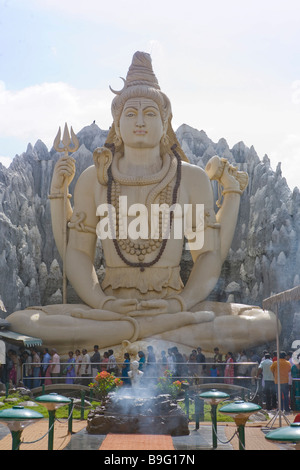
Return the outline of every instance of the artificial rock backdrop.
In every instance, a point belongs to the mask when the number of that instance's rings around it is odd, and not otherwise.
[[[299,285],[300,237],[300,196],[299,189],[290,190],[281,172],[280,164],[274,172],[266,155],[261,161],[253,147],[249,149],[240,141],[231,150],[224,138],[217,143],[212,142],[204,131],[199,131],[184,124],[177,131],[178,139],[191,162],[204,168],[208,160],[215,155],[226,158],[239,169],[248,172],[249,184],[242,197],[237,228],[230,252],[224,264],[220,279],[210,298],[220,301],[230,301],[262,306],[262,300],[272,295]],[[60,155],[52,149],[50,152],[40,140],[33,146],[29,144],[25,153],[16,156],[8,169],[0,164],[0,310],[2,318],[13,311],[33,305],[42,305],[62,302],[62,270],[60,257],[56,249],[52,233],[48,194],[54,166]],[[92,153],[95,148],[104,144],[107,134],[94,123],[80,131],[77,135],[81,145],[78,151],[73,155],[76,160],[76,175],[69,190],[72,194],[76,179],[86,167],[93,164]],[[279,313],[283,328],[281,339],[283,349],[290,349],[293,340],[300,339],[300,307],[297,302],[281,307]],[[182,277],[185,282],[191,267],[191,258],[184,250],[182,262]],[[104,269],[100,242],[97,248],[95,263],[100,279]],[[72,288],[68,286],[68,302],[80,302]]]

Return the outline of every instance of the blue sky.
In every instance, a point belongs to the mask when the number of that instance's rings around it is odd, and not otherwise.
[[[253,145],[261,159],[267,153],[274,170],[278,162],[282,161],[282,170],[291,188],[299,186],[300,166],[300,0],[271,1],[267,0],[214,0],[210,2],[201,0],[153,0],[149,2],[115,0],[111,2],[99,0],[0,0],[0,159],[7,164],[15,155],[25,151],[29,142],[33,144],[40,138],[50,149],[59,126],[67,122],[77,132],[94,120],[103,129],[108,129],[112,121],[110,107],[112,96],[109,85],[117,89],[123,87],[119,77],[126,75],[133,54],[137,49],[151,53],[154,69],[162,89],[172,101],[174,129],[184,122],[199,130],[203,129],[214,142],[225,137],[230,147],[242,140],[249,147]]]

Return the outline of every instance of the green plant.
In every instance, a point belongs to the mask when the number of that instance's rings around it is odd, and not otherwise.
[[[105,400],[109,392],[110,392],[117,388],[122,386],[124,382],[120,379],[111,374],[106,371],[101,371],[103,372],[98,373],[95,378],[95,382],[89,384],[89,386],[93,391],[94,395],[99,397],[100,400]]]
[[[183,391],[183,385],[188,382],[184,381],[180,381],[178,380],[174,381],[173,378],[172,373],[168,370],[166,370],[163,377],[159,377],[158,380],[157,386],[156,386],[159,393],[164,394],[168,394],[170,395],[172,399],[176,399]]]

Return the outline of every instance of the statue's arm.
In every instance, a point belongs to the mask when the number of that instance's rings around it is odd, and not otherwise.
[[[219,183],[223,186],[223,201],[221,206],[216,215],[216,219],[220,226],[220,232],[221,254],[222,264],[225,260],[232,243],[237,223],[239,211],[241,194],[242,194],[241,186],[239,180],[233,175],[229,173],[229,165],[227,162]]]
[[[216,215],[214,211],[214,203],[212,187],[209,177],[202,169],[194,167],[192,173],[187,166],[189,197],[193,207],[201,202],[204,206],[203,233],[203,246],[194,248],[193,242],[189,244],[194,264],[191,273],[184,289],[180,295],[184,300],[188,309],[193,307],[196,303],[205,299],[216,285],[221,272],[222,265],[226,258],[232,242],[236,227],[240,204],[240,197],[242,192],[239,180],[236,177],[236,172],[231,172],[228,164],[226,164],[220,179],[220,182],[223,187],[223,203]],[[193,230],[197,231],[197,223],[194,223]],[[245,175],[237,175],[241,178]]]
[[[69,222],[68,239],[66,258],[66,271],[68,279],[81,299],[90,307],[99,309],[103,307],[106,297],[102,290],[95,270],[94,263],[95,252],[97,240],[96,227],[99,219],[96,214],[95,191],[98,186],[96,175],[95,167],[93,166],[86,169],[80,176],[76,184],[74,192],[74,207],[73,214]]]
[[[189,310],[198,303],[206,299],[215,286],[220,275],[222,266],[219,251],[217,249],[200,254],[194,263],[194,264],[188,280],[183,290],[180,294],[184,301],[187,310]]]
[[[248,174],[243,171],[238,171],[237,167],[232,166],[226,159],[215,156],[208,161],[205,169],[209,179],[218,181],[220,188],[222,187],[222,194],[223,200],[221,204],[219,200],[217,203],[220,207],[216,215],[216,219],[220,226],[220,232],[221,254],[222,263],[225,261],[232,242],[237,223],[240,204],[240,199],[241,195],[248,185]]]
[[[225,260],[228,254],[228,252],[231,246],[235,231],[238,218],[240,203],[240,196],[238,193],[228,192],[224,197],[223,203],[216,215],[216,219],[220,226],[220,241],[222,265]]]
[[[93,191],[96,183],[95,178],[95,173],[91,166],[81,174],[76,184],[74,194],[74,209],[72,208],[69,197],[67,200],[67,224],[73,228],[68,228],[67,236],[68,235],[66,251],[66,270],[67,276],[80,298],[90,306],[98,309],[104,301],[105,296],[100,287],[93,263],[96,244],[96,233],[95,229],[97,223],[96,210]],[[49,197],[51,210],[52,229],[57,248],[63,258],[64,244],[64,184],[66,180],[68,187],[74,176],[75,172],[75,160],[71,157],[61,157],[55,165]],[[85,217],[81,224],[76,222],[79,217],[79,213]]]
[[[213,193],[209,179],[202,169],[198,167],[187,167],[185,173],[184,177],[189,184],[185,185],[188,189],[188,198],[190,205],[194,211],[197,204],[202,208],[203,219],[199,221],[193,212],[193,232],[197,234],[200,240],[191,239],[188,245],[194,262],[193,267],[188,280],[183,290],[180,295],[183,299],[188,311],[195,305],[206,298],[215,286],[221,273],[222,262],[221,251],[220,226],[216,219],[213,207],[214,207]]]
[[[57,248],[61,257],[63,257],[64,243],[64,183],[67,182],[68,188],[75,174],[75,160],[71,157],[66,157],[64,156],[59,159],[55,166],[51,184],[49,198],[50,202],[52,229]],[[66,206],[66,218],[67,222],[71,219],[73,211],[71,206],[69,197],[68,196]]]

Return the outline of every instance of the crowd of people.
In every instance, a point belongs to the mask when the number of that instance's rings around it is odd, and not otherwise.
[[[72,384],[80,384],[87,385],[92,382],[96,375],[104,369],[111,373],[118,374],[118,369],[113,350],[108,350],[101,358],[98,346],[94,346],[94,354],[89,354],[86,348],[68,352],[68,359],[63,361],[55,349],[44,348],[41,352],[35,347],[28,348],[21,347],[18,353],[15,349],[8,349],[6,356],[6,361],[0,370],[0,379],[2,383],[8,383],[12,386],[18,386],[21,382],[26,387],[30,389],[45,385],[61,383]]]
[[[295,363],[293,359],[293,353],[289,352],[281,351],[278,359],[276,351],[271,355],[270,353],[266,352],[258,368],[258,377],[262,376],[263,384],[263,389],[266,405],[266,409],[270,410],[278,408],[278,384],[280,384],[279,389],[281,400],[281,409],[288,413],[289,413],[291,409],[294,411],[300,411],[300,364]]]
[[[166,371],[176,380],[185,380],[192,384],[197,384],[215,382],[230,385],[236,385],[257,391],[267,410],[276,409],[277,405],[277,354],[266,351],[260,356],[253,350],[248,353],[242,350],[236,355],[231,352],[223,355],[216,346],[213,357],[207,359],[203,353],[201,347],[193,349],[188,356],[180,352],[176,346],[157,352],[150,344],[145,351],[138,351],[139,370],[143,372],[144,380],[153,381],[164,375]],[[100,355],[99,347],[95,344],[93,353],[88,353],[86,349],[72,351],[68,352],[68,359],[63,362],[55,349],[49,351],[46,347],[41,351],[34,347],[27,349],[22,347],[19,352],[8,348],[5,367],[1,369],[1,382],[17,386],[22,380],[26,387],[33,388],[43,385],[60,383],[90,385],[98,373],[104,370],[122,378],[124,384],[130,386],[130,379],[128,374],[130,370],[131,358],[129,353],[124,353],[123,362],[117,362],[112,348]],[[282,406],[286,412],[291,409],[300,411],[300,365],[293,362],[292,357],[292,352],[288,353],[281,352],[279,360],[280,368],[280,386],[282,397]]]
[[[1,374],[0,378],[2,383],[8,383],[12,386],[18,386],[22,383],[29,389],[37,387],[43,384],[58,383],[61,372],[61,363],[60,358],[55,349],[49,350],[45,347],[41,352],[35,347],[26,348],[22,346],[18,352],[13,349],[7,349],[5,364],[1,366]]]
[[[249,388],[257,392],[258,401],[265,406],[266,409],[271,411],[278,408],[278,393],[280,393],[281,403],[281,409],[288,413],[292,410],[295,411],[300,411],[300,364],[295,363],[292,352],[281,351],[278,359],[276,350],[275,352],[264,351],[262,357],[259,356],[252,350],[248,358],[245,351],[241,351],[236,358],[231,352],[227,353],[223,366],[224,370],[224,383],[230,384],[234,384]]]

